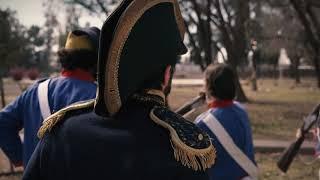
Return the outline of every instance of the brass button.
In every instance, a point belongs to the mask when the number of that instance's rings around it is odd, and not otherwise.
[[[199,133],[198,138],[200,141],[203,140],[203,136],[204,135],[200,134]]]

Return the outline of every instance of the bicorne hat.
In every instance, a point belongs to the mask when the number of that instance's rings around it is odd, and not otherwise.
[[[144,83],[152,79],[164,70],[166,66],[176,64],[178,56],[188,52],[183,42],[185,30],[184,22],[177,2],[176,0],[124,0],[108,18],[104,24],[101,32],[99,52],[98,75],[99,88],[96,103],[96,113],[102,115],[113,115],[117,113],[121,107],[132,94],[143,87]]]

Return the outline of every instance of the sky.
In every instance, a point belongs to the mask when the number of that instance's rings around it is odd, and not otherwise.
[[[28,27],[32,25],[37,25],[41,27],[44,24],[45,20],[44,13],[45,9],[43,6],[43,2],[46,0],[0,0],[0,9],[9,8],[12,10],[14,10],[18,13],[16,15],[19,20],[20,23]],[[82,11],[81,14],[80,22],[79,22],[81,27],[85,26],[86,22],[90,22],[90,26],[95,26],[99,28],[101,28],[103,22],[101,18],[93,17],[94,16],[88,14],[86,11]],[[63,10],[57,14],[58,21],[61,23],[64,28],[65,20],[65,15]],[[186,59],[189,55],[189,53],[186,55],[184,55],[182,61],[185,61]],[[58,49],[58,46],[55,46],[54,49]]]
[[[17,18],[19,19],[20,23],[26,26],[37,25],[41,26],[44,24],[45,20],[44,13],[45,9],[42,5],[44,0],[0,0],[0,9],[9,8],[16,11],[17,13]],[[86,22],[90,22],[91,27],[92,26],[96,26],[100,28],[101,28],[102,24],[102,20],[91,16],[87,13],[83,11],[81,15],[80,22],[80,26],[84,26]],[[58,21],[64,24],[65,22],[64,12],[60,12],[57,14],[58,20]]]

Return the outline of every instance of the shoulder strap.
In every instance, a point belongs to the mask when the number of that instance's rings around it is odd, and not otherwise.
[[[50,116],[51,114],[50,105],[49,107],[48,92],[48,87],[50,80],[51,79],[47,79],[39,84],[38,89],[38,97],[39,105],[41,113],[43,120]]]
[[[246,171],[251,178],[256,179],[258,178],[258,169],[254,163],[245,155],[241,149],[237,146],[221,124],[215,117],[212,113],[208,113],[208,114],[203,120],[203,121],[207,126],[215,135],[224,148],[228,153],[238,164],[242,169]]]

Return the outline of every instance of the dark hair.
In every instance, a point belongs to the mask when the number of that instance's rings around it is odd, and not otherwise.
[[[208,66],[205,72],[205,78],[207,90],[207,93],[216,98],[222,100],[227,100],[234,99],[236,95],[235,75],[233,69],[229,66],[225,64],[215,64],[217,65],[212,65]]]
[[[60,63],[62,67],[63,68],[67,70],[73,70],[77,68],[79,68],[88,71],[92,73],[92,75],[96,76],[97,66],[97,53],[93,51],[84,49],[72,50],[62,49],[58,51],[58,58]]]

